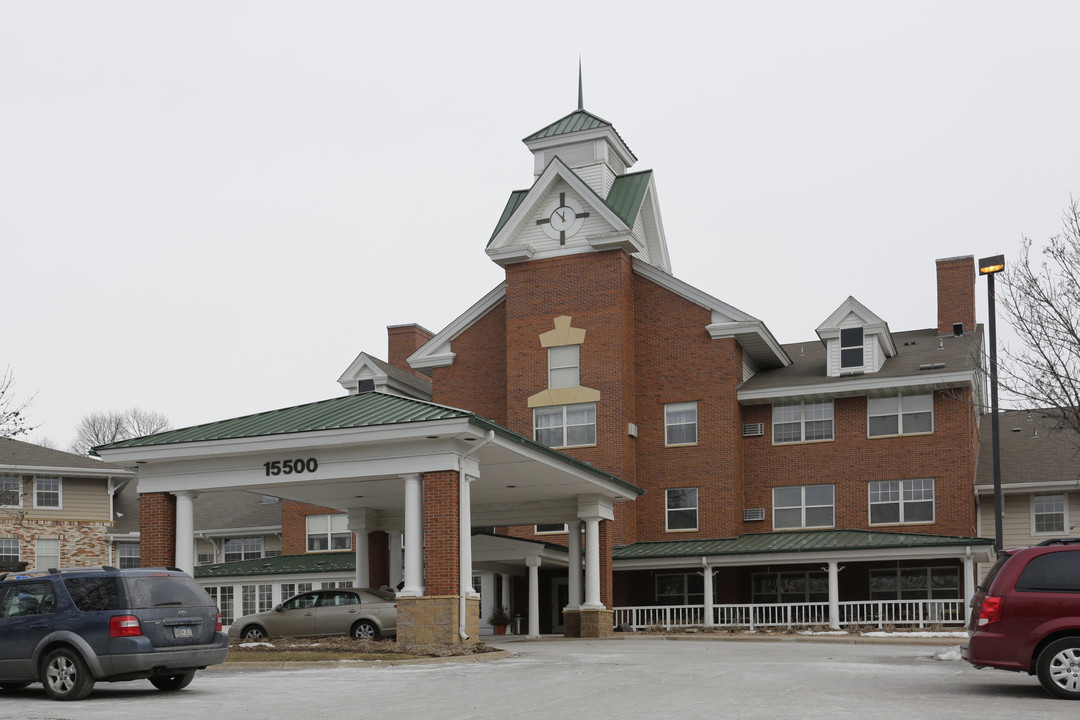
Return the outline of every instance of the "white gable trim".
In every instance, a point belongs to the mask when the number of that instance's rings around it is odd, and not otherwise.
[[[449,324],[415,352],[407,358],[408,365],[418,370],[452,365],[455,356],[450,346],[454,339],[505,299],[506,287],[505,281],[497,286]]]
[[[815,330],[823,344],[827,339],[839,339],[840,329],[844,327],[852,327],[852,323],[844,323],[848,316],[853,314],[859,318],[865,335],[875,335],[879,337],[887,357],[895,356],[897,351],[887,323],[852,296],[850,296]]]

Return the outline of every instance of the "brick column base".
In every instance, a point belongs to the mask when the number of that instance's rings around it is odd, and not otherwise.
[[[614,635],[613,621],[614,617],[614,611],[605,609],[581,609],[580,614],[580,638],[597,638],[610,637]]]
[[[581,610],[563,610],[564,637],[571,638],[577,638],[582,637],[581,632]]]
[[[469,636],[468,641],[459,637],[459,596],[429,596],[427,597],[397,597],[397,640],[404,643],[425,644],[471,644],[479,639],[479,598],[466,598],[466,632]]]

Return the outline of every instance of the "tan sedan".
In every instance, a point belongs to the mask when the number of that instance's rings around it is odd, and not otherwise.
[[[261,640],[273,637],[296,637],[326,635],[349,635],[353,637],[377,639],[386,636],[396,636],[396,596],[391,590],[339,588],[310,591],[297,595],[278,605],[273,610],[240,617],[229,628],[229,639]]]

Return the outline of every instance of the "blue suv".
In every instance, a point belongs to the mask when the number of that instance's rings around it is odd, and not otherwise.
[[[49,697],[60,700],[79,700],[89,695],[95,682],[147,679],[158,689],[171,692],[188,686],[196,670],[225,661],[228,648],[227,636],[223,633],[220,612],[206,592],[187,574],[175,568],[151,569],[121,569],[105,566],[96,568],[0,573],[0,690],[19,689],[40,681]]]

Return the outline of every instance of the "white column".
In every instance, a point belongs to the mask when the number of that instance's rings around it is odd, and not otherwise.
[[[969,626],[971,618],[971,601],[975,591],[975,578],[974,571],[975,565],[973,557],[970,552],[970,547],[963,559],[964,608],[965,616],[965,627]]]
[[[511,594],[510,573],[501,573],[501,596],[502,606],[513,613],[511,599]]]
[[[539,637],[539,580],[538,569],[541,563],[540,556],[526,557],[526,564],[528,568],[528,579],[529,583],[528,590],[529,602],[528,625],[528,636],[534,638]]]
[[[361,588],[366,588],[370,587],[369,571],[369,541],[368,532],[365,527],[361,527],[359,530],[355,531],[356,542],[355,555],[355,561],[356,565],[354,579],[354,587]]]
[[[703,567],[704,589],[704,625],[711,628],[714,625],[713,578],[713,569],[707,562],[706,557],[702,558]]]
[[[471,513],[471,485],[477,478],[462,473],[462,479],[459,490],[459,561],[460,593],[461,597],[476,597],[477,593],[472,586],[472,564]]]
[[[389,539],[389,583],[391,588],[396,590],[398,585],[403,580],[402,567],[402,531],[398,530],[388,531]]]
[[[424,533],[423,520],[423,508],[422,479],[420,474],[403,475],[405,482],[405,559],[404,578],[405,584],[399,595],[421,597],[424,593],[423,537]]]
[[[568,529],[568,603],[565,610],[579,610],[582,602],[582,565],[581,528],[582,524],[580,520],[574,520],[567,523]]]
[[[176,567],[190,575],[194,575],[194,530],[193,501],[197,493],[190,491],[178,491],[172,493],[176,498],[175,545],[175,551],[174,558]]]
[[[829,561],[828,566],[829,619],[830,628],[834,630],[840,629],[840,624],[838,582],[838,566],[837,561]]]
[[[581,607],[583,609],[604,609],[600,597],[600,565],[599,542],[599,517],[584,518],[585,526],[585,600]]]

